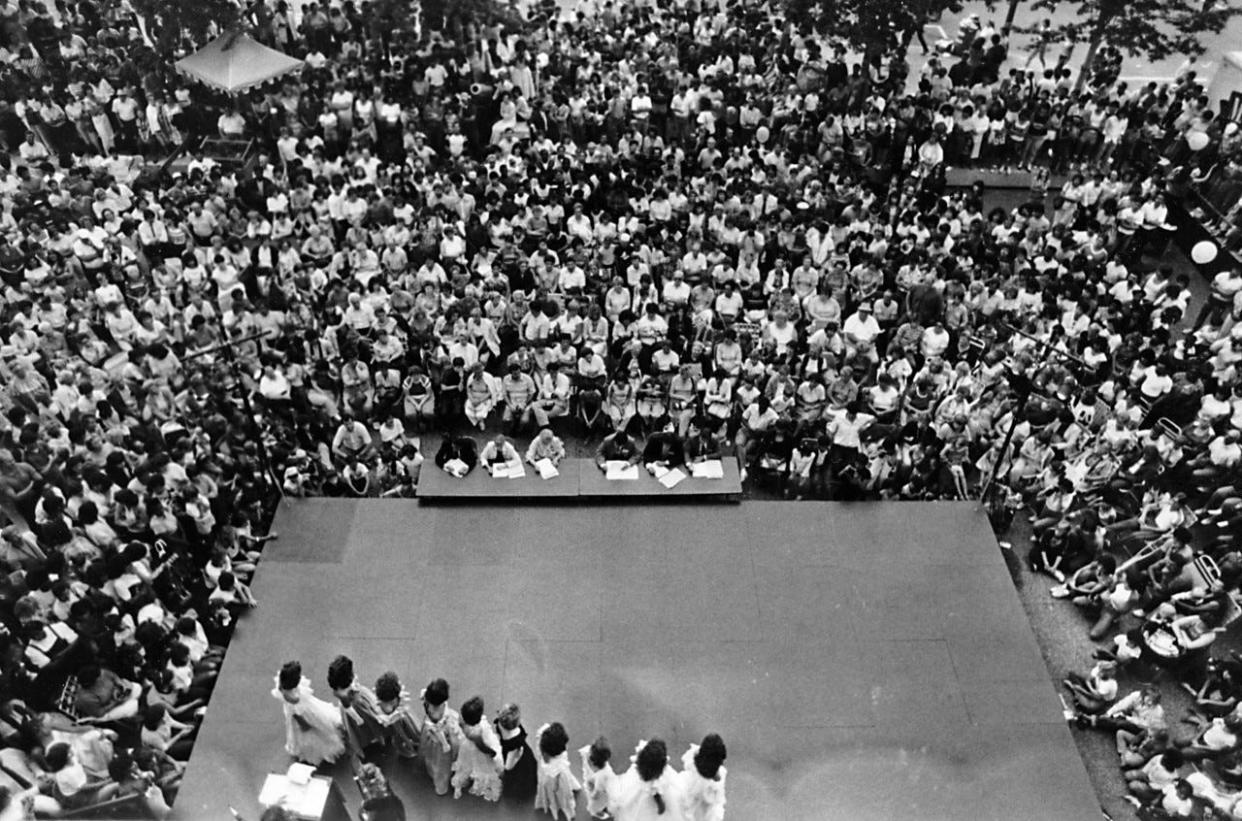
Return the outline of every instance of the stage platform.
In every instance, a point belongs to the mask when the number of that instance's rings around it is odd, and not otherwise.
[[[693,497],[697,500],[740,501],[742,493],[740,474],[736,458],[730,457],[720,461],[723,476],[714,479],[698,478],[690,475],[689,468],[680,468],[688,477],[672,487],[666,487],[640,465],[635,479],[610,480],[591,458],[564,459],[558,467],[559,475],[545,480],[529,465],[525,465],[525,475],[517,478],[494,478],[482,468],[477,468],[459,479],[431,465],[424,465],[416,494],[423,501],[440,502],[492,500],[502,503],[514,500],[603,499],[648,500]]]
[[[619,772],[640,738],[664,737],[676,758],[707,732],[720,731],[729,746],[728,818],[740,821],[943,819],[1086,819],[1099,817],[1099,807],[1035,641],[984,514],[972,503],[833,503],[744,502],[740,505],[590,505],[580,501],[523,510],[510,506],[428,507],[407,501],[319,499],[283,502],[253,589],[261,605],[240,621],[174,811],[177,819],[229,819],[228,806],[257,821],[257,795],[267,773],[287,769],[280,704],[269,693],[280,662],[298,658],[321,696],[332,697],[324,679],[332,656],[347,653],[367,683],[391,667],[414,694],[435,675],[449,679],[453,706],[478,693],[492,714],[505,700],[520,702],[529,732],[554,719],[566,724],[573,750],[603,733],[610,739]],[[386,764],[412,819],[531,819],[532,808],[435,797],[419,765]],[[333,771],[355,819],[360,801],[344,765]]]

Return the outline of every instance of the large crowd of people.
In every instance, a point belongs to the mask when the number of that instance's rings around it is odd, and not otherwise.
[[[973,18],[913,76],[905,53],[922,20],[893,19],[888,43],[863,62],[825,25],[795,25],[769,0],[587,3],[569,13],[526,4],[505,24],[453,21],[452,31],[376,30],[355,2],[251,7],[253,35],[306,61],[300,72],[229,98],[175,75],[122,3],[20,1],[0,13],[0,523],[5,523],[0,591],[0,734],[30,769],[1,784],[0,817],[19,794],[41,814],[124,796],[166,810],[234,618],[254,602],[245,583],[261,555],[271,500],[279,494],[411,495],[423,467],[422,441],[439,442],[433,469],[470,470],[481,460],[561,458],[564,437],[598,442],[599,457],[666,464],[735,455],[749,487],[797,499],[999,498],[998,510],[1034,509],[1032,563],[1095,620],[1090,638],[1114,640],[1098,668],[1069,682],[1080,722],[1114,726],[1136,798],[1168,807],[1237,805],[1237,660],[1210,658],[1210,642],[1237,611],[1242,444],[1242,270],[1214,275],[1204,309],[1190,316],[1191,279],[1163,262],[1170,209],[1213,168],[1242,164],[1240,129],[1215,115],[1195,74],[1137,88],[1117,81],[1114,52],[1104,48],[1081,82],[1064,60],[1010,56],[1009,32]],[[1116,668],[1150,660],[1176,671],[1197,694],[1207,726],[1191,740],[1151,725],[1150,697],[1117,700]],[[1031,171],[1030,198],[1008,210],[982,185],[949,189],[945,171],[969,166]],[[252,144],[244,165],[199,148],[203,137]],[[1219,185],[1206,193],[1235,217],[1237,205]],[[1183,785],[1191,761],[1214,760]]]

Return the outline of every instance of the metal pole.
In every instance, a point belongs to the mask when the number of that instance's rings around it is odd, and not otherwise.
[[[1004,25],[1007,28],[1013,27],[1012,26],[1020,0],[1010,0]]]
[[[1014,410],[1012,419],[988,480],[981,491],[980,498],[981,503],[985,505],[988,503],[988,496],[994,486],[1018,425],[1024,413],[1029,396],[1019,398],[1018,404]]]

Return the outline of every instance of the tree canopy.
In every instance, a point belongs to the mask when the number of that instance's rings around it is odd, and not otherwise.
[[[1054,22],[1050,32],[1052,37],[1090,43],[1094,46],[1106,43],[1132,56],[1144,56],[1152,60],[1160,60],[1175,55],[1184,55],[1193,58],[1205,53],[1201,35],[1221,32],[1230,18],[1242,12],[1242,8],[1234,7],[1222,1],[1186,0],[1075,0],[1076,13],[1059,23]],[[1064,0],[1034,0],[1031,9],[1051,11],[1059,7],[1064,10]]]
[[[945,13],[959,13],[962,8],[960,0],[787,0],[787,14],[791,20],[840,37],[853,48],[866,54],[889,53],[900,41],[902,32],[912,26],[922,25],[926,21],[936,19]]]
[[[164,56],[172,55],[186,36],[192,42],[200,45],[206,41],[213,32],[226,29],[239,23],[246,14],[246,9],[232,0],[131,0],[132,9],[140,16],[157,53]]]

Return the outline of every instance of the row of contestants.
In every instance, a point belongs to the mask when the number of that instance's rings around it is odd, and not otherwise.
[[[443,679],[433,679],[420,694],[418,709],[394,672],[383,673],[373,689],[359,683],[349,657],[339,656],[329,665],[328,682],[338,702],[337,706],[317,698],[298,661],[285,663],[277,676],[273,695],[283,702],[286,727],[286,751],[300,761],[317,766],[351,752],[365,758],[388,749],[405,759],[419,758],[438,795],[473,795],[486,800],[534,801],[537,809],[573,820],[580,793],[592,818],[636,821],[721,821],[725,808],[726,748],[719,735],[711,734],[684,754],[680,773],[671,764],[663,740],[641,741],[627,771],[617,776],[611,765],[611,749],[603,737],[579,750],[582,761],[582,781],[573,775],[568,755],[569,735],[558,721],[541,726],[534,737],[535,754],[528,743],[517,704],[505,704],[491,723],[486,719],[483,699],[472,696],[457,710],[449,706],[449,684]]]

